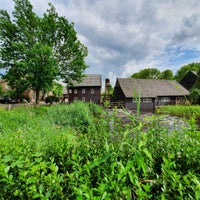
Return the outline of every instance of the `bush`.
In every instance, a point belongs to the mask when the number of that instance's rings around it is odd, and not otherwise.
[[[20,98],[20,102],[28,102],[29,104],[30,100],[30,97],[27,95],[21,95]]]
[[[54,102],[57,103],[59,102],[59,98],[55,96],[49,96],[45,98],[45,103],[48,103],[53,104]]]
[[[59,105],[56,110],[55,108],[49,109],[49,115],[52,116],[53,123],[54,123],[59,126],[63,127],[64,126],[68,126],[72,127],[81,132],[88,132],[88,130],[92,127],[93,123],[93,114],[94,113],[90,112],[88,104],[83,102],[74,102],[74,103],[67,105],[69,106],[63,105]]]

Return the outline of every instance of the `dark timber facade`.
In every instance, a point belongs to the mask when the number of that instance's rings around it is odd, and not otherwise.
[[[68,87],[68,97],[69,103],[76,101],[95,102],[93,103],[100,104],[101,90],[101,75],[89,74],[85,76],[82,81],[83,82],[77,83],[75,82],[72,87]]]
[[[141,79],[123,78],[119,78],[116,80],[116,84],[114,90],[114,101],[123,101],[125,105],[126,108],[131,109],[136,109],[138,101],[140,100],[140,108],[143,110],[151,110],[155,108],[155,106],[165,105],[170,104],[184,104],[189,93],[184,87],[177,82],[173,80],[157,80]]]

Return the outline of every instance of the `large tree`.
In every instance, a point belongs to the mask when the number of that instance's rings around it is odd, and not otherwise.
[[[73,23],[69,23],[65,17],[59,17],[53,5],[49,4],[49,8],[42,17],[38,17],[33,11],[33,8],[31,4],[28,0],[14,0],[15,4],[12,18],[6,10],[0,10],[0,67],[6,69],[6,73],[3,78],[8,79],[9,84],[14,90],[22,92],[31,88],[36,91],[36,104],[39,100],[39,92],[48,90],[52,87],[54,79],[62,78],[67,83],[71,83],[73,80],[80,81],[83,76],[83,73],[87,66],[85,64],[84,59],[87,55],[87,48],[77,39],[76,32],[74,29]]]
[[[171,80],[174,79],[173,73],[172,70],[168,69],[163,71],[162,71],[159,77],[159,79]]]

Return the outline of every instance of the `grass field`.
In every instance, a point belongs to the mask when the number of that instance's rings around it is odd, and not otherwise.
[[[178,116],[187,117],[187,118],[194,117],[200,117],[200,105],[189,106],[181,105],[166,105],[168,106],[163,106],[159,108],[159,110],[160,112],[164,112]]]
[[[152,118],[152,123],[149,124],[148,129],[143,129],[144,124],[136,120],[138,118],[130,115],[131,123],[124,126],[114,112],[111,114],[103,110],[95,104],[88,104],[81,102],[77,102],[69,105],[61,105],[19,108],[8,111],[4,109],[0,109],[0,200],[27,199],[130,199],[200,199],[200,147],[200,133],[193,121],[189,121],[190,127],[179,132],[176,130],[169,133],[167,129],[157,126],[156,117]]]
[[[177,116],[187,118],[191,118],[189,119],[194,118],[192,119],[196,120],[196,121],[200,128],[200,105],[191,105],[193,106],[189,105],[188,106],[184,105],[171,105],[173,106],[168,105],[166,106],[160,107],[157,111],[157,113],[163,113]]]

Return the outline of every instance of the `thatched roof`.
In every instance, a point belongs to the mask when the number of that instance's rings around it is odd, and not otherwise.
[[[89,87],[93,86],[91,87],[97,87],[95,86],[100,87],[101,87],[101,75],[95,74],[87,74],[82,80],[80,83],[76,82],[73,83],[73,87]]]
[[[123,78],[119,78],[118,77],[117,82],[121,88],[126,98],[132,98],[135,96],[139,96],[139,93],[141,98],[149,98],[163,96],[184,96],[189,95],[189,92],[184,87],[174,80],[161,80],[141,79]]]

